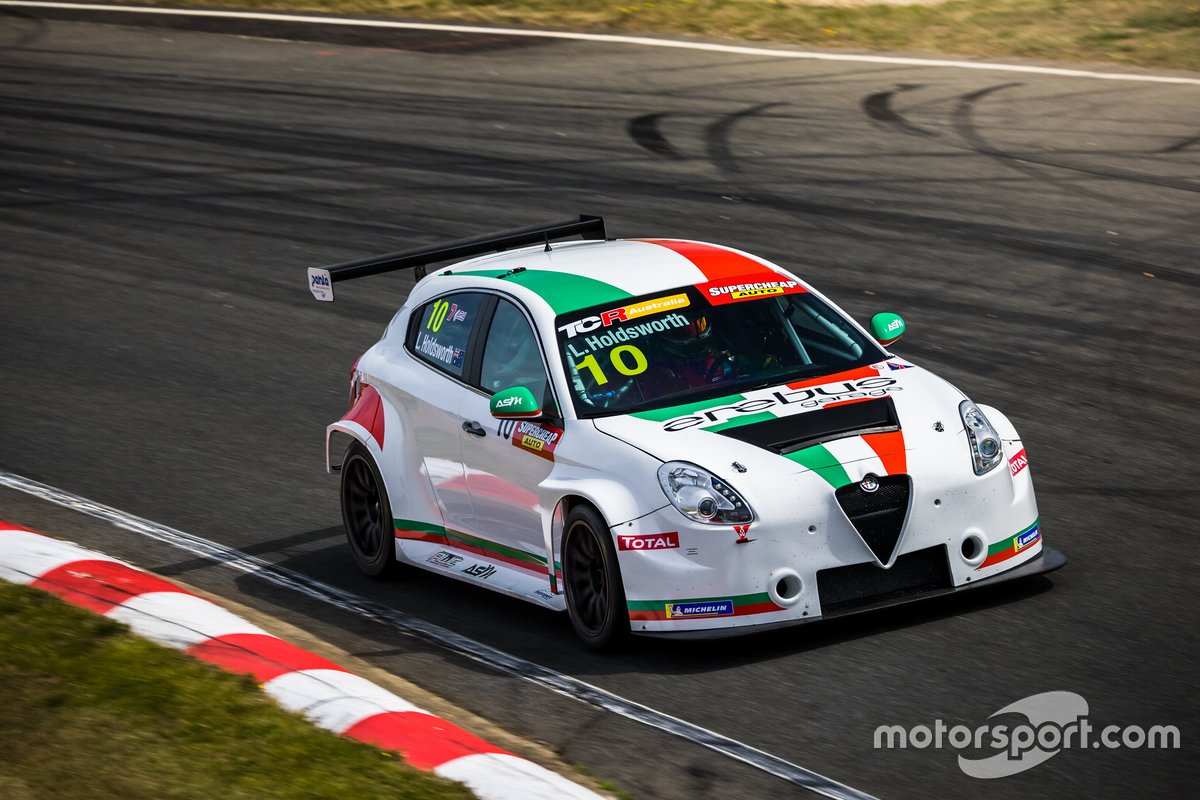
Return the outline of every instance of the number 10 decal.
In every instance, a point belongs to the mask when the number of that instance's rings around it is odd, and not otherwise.
[[[434,303],[432,307],[432,313],[427,323],[426,327],[434,332],[438,332],[445,320],[450,307],[449,301],[443,300],[439,300]]]
[[[644,353],[637,346],[625,344],[614,348],[609,352],[609,359],[614,369],[621,374],[627,376],[635,376],[647,370],[648,363]],[[590,371],[597,386],[605,384],[609,381],[593,352],[575,364],[576,371],[581,372],[585,367]],[[632,365],[628,364],[626,360],[632,360]]]

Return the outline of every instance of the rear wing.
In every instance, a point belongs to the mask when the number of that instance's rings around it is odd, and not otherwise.
[[[548,251],[550,241],[579,235],[585,239],[605,240],[606,236],[603,219],[599,216],[581,215],[577,218],[544,224],[528,226],[429,246],[364,258],[318,268],[308,268],[307,272],[310,291],[318,301],[332,302],[334,298],[333,283],[403,269],[415,269],[417,279],[423,278],[427,264],[464,258],[544,242]]]

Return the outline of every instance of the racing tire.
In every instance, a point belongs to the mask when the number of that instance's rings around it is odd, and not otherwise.
[[[383,481],[373,458],[364,446],[356,441],[348,448],[341,470],[340,498],[343,523],[354,559],[360,569],[369,576],[378,577],[393,571],[396,565],[395,542],[390,508]]]
[[[594,509],[585,505],[576,505],[565,519],[562,554],[567,611],[577,636],[589,648],[596,651],[613,650],[628,640],[630,629],[624,589],[616,554],[608,526]]]

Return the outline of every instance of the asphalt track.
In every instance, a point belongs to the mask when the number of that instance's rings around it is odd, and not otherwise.
[[[0,467],[242,550],[720,733],[880,797],[1183,796],[1200,780],[1196,744],[1198,430],[1194,347],[1200,277],[1200,90],[1193,87],[883,65],[821,63],[502,37],[390,32],[306,35],[324,41],[275,41],[191,30],[90,24],[7,10],[0,28]],[[689,644],[646,640],[624,655],[598,658],[577,647],[565,618],[420,572],[380,584],[357,575],[342,544],[334,481],[321,472],[322,426],[342,412],[349,364],[379,334],[411,283],[395,275],[345,285],[334,307],[313,303],[303,284],[304,267],[582,212],[604,214],[613,235],[697,237],[744,247],[798,269],[860,318],[885,308],[905,315],[910,332],[894,350],[942,373],[978,401],[1002,407],[1025,435],[1046,539],[1072,560],[1050,579],[744,640]],[[640,798],[807,797],[804,791],[760,771],[280,588],[5,489],[0,511],[9,520],[50,531],[276,614],[555,751]],[[1085,696],[1095,724],[1178,725],[1183,750],[1066,750],[1026,773],[989,782],[964,776],[952,750],[874,750],[876,725],[980,724],[1009,702],[1052,689]]]

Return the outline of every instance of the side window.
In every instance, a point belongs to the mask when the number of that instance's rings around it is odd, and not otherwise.
[[[484,350],[480,375],[481,388],[491,393],[516,386],[524,386],[545,403],[548,384],[548,380],[536,334],[525,317],[518,308],[508,301],[499,300],[488,334]]]
[[[445,296],[430,302],[417,312],[418,321],[409,342],[409,348],[420,359],[458,378],[462,378],[469,359],[468,346],[472,330],[478,318],[484,295],[469,293],[462,293]]]

